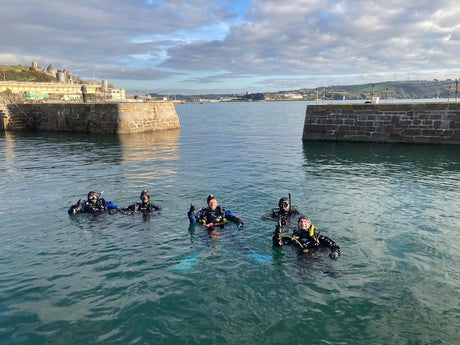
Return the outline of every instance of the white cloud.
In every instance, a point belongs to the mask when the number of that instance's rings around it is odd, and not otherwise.
[[[258,87],[273,90],[281,89],[286,85],[301,87],[323,86],[325,81],[347,84],[385,76],[391,78],[397,73],[438,77],[443,70],[448,70],[454,80],[460,69],[458,58],[460,51],[460,5],[457,0],[428,1],[424,0],[388,0],[384,2],[357,0],[292,0],[288,2],[276,0],[196,0],[192,1],[166,0],[135,2],[117,0],[107,1],[89,1],[51,0],[38,2],[6,0],[2,3],[3,15],[0,30],[9,34],[0,36],[0,61],[7,60],[9,64],[36,61],[44,65],[51,63],[58,67],[80,72],[81,77],[94,75],[121,81],[120,87],[131,86],[141,81],[145,84],[150,77],[152,86],[189,88],[224,89]]]

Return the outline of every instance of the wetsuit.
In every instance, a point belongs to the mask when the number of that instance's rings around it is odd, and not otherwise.
[[[292,207],[292,206],[290,199],[284,197],[280,199],[278,204],[278,208],[274,208],[272,211],[271,217],[283,221],[281,222],[282,226],[290,225],[291,219],[294,217],[299,217],[300,215],[296,208]]]
[[[82,213],[92,213],[101,212],[109,210],[111,214],[112,213],[116,212],[119,208],[117,205],[110,202],[106,202],[104,198],[98,198],[97,202],[94,204],[88,201],[82,203],[80,199],[76,204],[71,206],[68,211],[69,214]]]
[[[203,208],[199,210],[196,214],[194,214],[192,208],[188,213],[190,223],[198,223],[196,222],[202,223],[205,225],[212,223],[215,224],[222,224],[229,220],[235,222],[238,226],[242,226],[243,224],[242,220],[238,217],[232,213],[221,206],[217,206],[215,210],[213,210],[209,207]]]
[[[282,210],[278,208],[274,208],[272,211],[272,215],[270,216],[273,218],[286,220],[285,221],[284,225],[289,225],[292,218],[298,216],[300,216],[300,213],[294,208],[290,208],[289,210],[285,211]]]
[[[332,259],[337,259],[340,254],[340,247],[333,241],[329,238],[320,234],[320,232],[312,224],[308,229],[304,230],[298,229],[293,232],[292,236],[282,234],[283,226],[277,225],[275,229],[273,238],[272,239],[274,246],[279,247],[285,245],[292,244],[299,249],[299,254],[307,252],[312,249],[316,249],[325,247],[330,248],[331,252],[329,256]]]
[[[150,202],[146,203],[136,203],[132,205],[126,207],[121,210],[123,211],[127,211],[136,212],[147,213],[159,210],[161,210],[161,208],[157,206]]]
[[[276,208],[275,207],[272,211],[272,217],[276,218],[285,217],[290,217],[301,214],[294,208],[289,209],[291,210],[286,211]]]

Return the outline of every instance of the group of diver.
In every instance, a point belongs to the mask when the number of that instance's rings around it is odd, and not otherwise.
[[[279,200],[278,207],[272,210],[272,217],[278,219],[278,223],[275,228],[272,239],[273,245],[276,247],[280,247],[284,245],[292,245],[296,248],[299,255],[310,252],[312,249],[329,248],[331,252],[328,256],[333,260],[337,260],[340,254],[340,247],[332,240],[326,236],[320,234],[320,231],[317,229],[309,218],[299,213],[299,212],[296,208],[292,207],[290,200],[284,197]],[[290,235],[283,233],[283,229],[289,226],[295,218],[297,221],[297,227],[294,228],[292,234]]]
[[[140,195],[141,203],[135,203],[124,208],[121,208],[115,204],[102,198],[101,195],[103,193],[97,193],[91,190],[87,195],[87,200],[82,202],[81,198],[76,204],[75,204],[70,207],[68,211],[69,214],[84,213],[99,213],[107,211],[111,214],[118,212],[118,211],[124,214],[141,213],[145,213],[154,211],[161,210],[161,208],[153,204],[150,200],[150,194],[147,190],[143,190]]]
[[[332,240],[326,236],[320,234],[320,232],[314,225],[309,218],[299,213],[297,209],[292,207],[290,199],[284,197],[279,200],[278,207],[272,210],[271,217],[278,220],[273,235],[272,240],[274,247],[280,247],[286,245],[293,245],[297,250],[298,255],[304,254],[316,249],[325,248],[330,248],[330,252],[329,257],[333,260],[339,259],[340,251],[340,247]],[[118,212],[125,214],[141,213],[146,214],[162,209],[150,201],[150,194],[147,190],[143,190],[140,195],[141,202],[135,203],[126,207],[121,208],[115,204],[102,198],[100,194],[90,190],[85,201],[78,200],[78,202],[70,207],[68,211],[69,214],[83,213],[99,213],[107,211],[111,214]],[[222,206],[218,206],[218,202],[215,196],[211,194],[207,198],[207,207],[203,207],[195,213],[195,206],[192,204],[187,214],[190,224],[202,224],[207,230],[212,230],[218,227],[223,227],[229,221],[235,223],[238,229],[242,229],[244,225],[243,220]],[[297,221],[297,226],[293,228],[292,234],[288,234],[282,231],[286,228],[292,228],[291,223]]]

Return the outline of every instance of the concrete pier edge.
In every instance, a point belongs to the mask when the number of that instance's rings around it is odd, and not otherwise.
[[[460,144],[460,104],[456,103],[394,103],[390,104],[342,104],[308,105],[306,111],[302,140],[307,141],[367,142],[396,143],[439,144]]]
[[[3,111],[1,129],[6,131],[37,130],[63,132],[98,133],[105,134],[123,134],[138,133],[169,129],[176,129],[181,127],[173,102],[115,102],[113,103],[34,103],[8,104]]]

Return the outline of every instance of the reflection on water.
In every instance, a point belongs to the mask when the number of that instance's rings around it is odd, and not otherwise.
[[[122,165],[126,167],[123,172],[129,183],[135,186],[153,185],[156,180],[167,178],[172,181],[177,171],[177,164],[173,164],[179,160],[178,153],[180,129],[173,130],[157,131],[149,133],[144,133],[124,135],[119,137],[122,154]]]
[[[14,135],[10,132],[2,132],[0,135],[0,160],[5,164],[4,168],[9,172],[13,172],[8,169],[12,169],[12,162],[16,159],[15,146]]]
[[[304,142],[303,147],[306,164],[312,163],[319,164],[335,165],[348,164],[370,164],[374,163],[379,164],[386,164],[398,166],[402,169],[406,169],[410,165],[426,171],[442,169],[447,171],[450,170],[456,171],[460,170],[460,163],[458,159],[459,149],[457,145],[426,145],[404,144],[384,144],[366,143]]]

